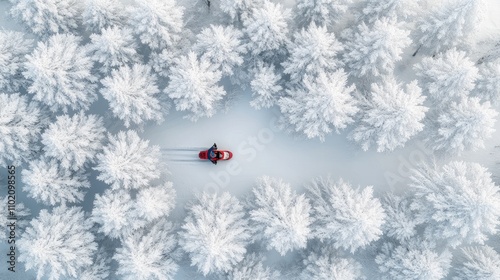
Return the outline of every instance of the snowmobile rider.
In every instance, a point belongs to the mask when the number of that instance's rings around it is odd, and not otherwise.
[[[217,163],[217,159],[221,158],[220,157],[220,153],[221,152],[217,151],[217,146],[215,142],[212,147],[208,150],[208,158],[212,163],[216,165]]]

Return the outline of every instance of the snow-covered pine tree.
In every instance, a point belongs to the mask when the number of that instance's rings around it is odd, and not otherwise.
[[[427,144],[435,151],[451,154],[456,154],[465,151],[475,151],[484,147],[485,140],[491,138],[494,131],[494,126],[498,113],[491,107],[489,102],[485,102],[481,104],[479,98],[475,97],[466,97],[458,102],[451,102],[448,108],[444,108],[439,111],[433,116],[429,117],[429,121],[426,139]]]
[[[253,78],[250,83],[253,98],[250,102],[251,106],[256,109],[267,108],[274,106],[278,102],[278,98],[282,95],[283,88],[280,84],[281,76],[279,73],[276,73],[274,65],[260,62],[262,63],[258,63],[254,72]]]
[[[129,10],[129,26],[134,27],[134,32],[139,38],[141,42],[153,50],[158,50],[174,46],[180,40],[180,34],[183,30],[184,26],[183,17],[184,9],[173,0],[136,0],[134,5]]]
[[[16,246],[19,250],[19,261],[24,263],[26,270],[36,269],[37,279],[42,279],[45,275],[51,280],[59,279],[62,277],[71,277],[78,278],[78,273],[83,268],[92,265],[93,255],[97,249],[97,245],[90,230],[93,224],[89,219],[86,219],[83,210],[79,207],[68,207],[63,205],[53,208],[51,212],[45,209],[41,210],[38,216],[31,221],[30,225],[17,241]]]
[[[86,163],[94,163],[96,155],[102,148],[106,130],[103,125],[102,118],[95,115],[90,115],[86,116],[83,112],[72,116],[66,115],[61,115],[57,117],[55,122],[51,123],[42,135],[43,150],[45,151],[45,155],[59,160],[61,166],[66,169],[77,170],[85,166]]]
[[[427,241],[421,241],[417,239],[413,239],[402,244],[390,243],[386,243],[382,245],[375,260],[382,275],[381,279],[386,280],[406,280],[410,279],[419,280],[437,280],[445,278],[449,270],[452,256],[447,250],[440,253],[436,251],[435,245]]]
[[[263,4],[254,8],[248,17],[244,18],[243,22],[245,35],[248,37],[247,49],[255,56],[273,56],[273,54],[280,53],[287,43],[288,27],[287,21],[289,20],[291,14],[289,9],[284,9],[280,3],[275,4],[269,0],[263,0]]]
[[[160,124],[163,120],[163,113],[159,98],[160,91],[157,85],[157,78],[148,65],[136,64],[130,66],[123,66],[117,69],[112,70],[111,75],[101,80],[103,87],[100,91],[103,96],[108,102],[114,116],[124,121],[125,126],[129,128],[132,124],[141,125],[148,121],[154,121]]]
[[[2,54],[0,57],[0,91],[13,92],[18,91],[20,87],[24,87],[26,85],[26,81],[21,74],[24,69],[25,55],[31,51],[33,44],[33,40],[25,38],[23,33],[14,31],[0,30],[0,53]]]
[[[136,231],[124,238],[122,242],[122,247],[118,248],[113,258],[118,264],[117,274],[121,279],[128,280],[150,280],[173,279],[178,269],[178,265],[173,261],[171,256],[177,244],[173,224],[164,220],[160,220],[148,228]]]
[[[5,167],[9,161],[18,166],[24,161],[28,161],[32,156],[34,151],[38,149],[37,143],[39,139],[42,127],[45,126],[46,118],[39,106],[35,101],[28,102],[28,98],[19,94],[8,94],[0,93],[0,119],[0,164]]]
[[[91,41],[90,48],[92,55],[92,59],[99,64],[101,73],[107,74],[112,68],[123,66],[134,63],[139,63],[140,58],[136,51],[137,45],[130,29],[113,26],[113,27],[104,28],[100,30],[100,34],[91,34],[90,37]]]
[[[95,92],[96,86],[96,78],[91,72],[93,66],[93,62],[89,54],[89,48],[84,46],[80,46],[81,38],[71,34],[57,34],[50,37],[47,42],[39,42],[33,53],[26,56],[27,60],[25,64],[26,70],[23,74],[25,78],[32,81],[28,89],[29,94],[34,94],[34,99],[39,101],[49,106],[51,110],[56,111],[60,109],[66,111],[69,109],[77,110],[82,109],[86,110],[97,97]]]
[[[169,79],[171,74],[170,69],[175,63],[175,59],[176,59],[184,54],[183,51],[177,48],[172,48],[170,49],[164,49],[160,52],[151,52],[150,57],[149,64],[156,73],[162,77]]]
[[[203,58],[197,59],[195,52],[191,52],[187,55],[175,59],[175,64],[171,69],[170,82],[164,91],[173,101],[178,111],[189,111],[185,118],[195,121],[202,117],[210,117],[214,115],[220,102],[226,94],[224,87],[217,85],[221,78],[221,72],[208,60]]]
[[[491,247],[487,246],[479,246],[477,247],[471,247],[463,248],[462,251],[463,255],[459,266],[455,268],[456,276],[452,279],[457,280],[491,280],[500,279],[500,254]]]
[[[454,101],[458,100],[462,97],[467,96],[474,87],[476,81],[479,77],[479,73],[477,68],[464,51],[460,51],[455,48],[439,54],[434,57],[425,57],[415,68],[417,75],[421,77],[421,81],[424,89],[437,105],[443,105],[448,106],[450,101]]]
[[[300,26],[306,27],[311,23],[316,23],[314,24],[330,27],[341,18],[341,17],[347,10],[352,1],[353,0],[297,0],[296,3],[296,19]]]
[[[255,8],[261,6],[264,0],[219,0],[221,10],[225,13],[229,15],[233,20],[240,20],[247,17],[250,12]]]
[[[489,101],[493,104],[498,104],[500,100],[500,63],[487,63],[482,65],[479,69],[480,77],[476,80],[476,84],[472,92],[473,95],[478,97],[485,101]]]
[[[109,279],[110,275],[110,263],[111,259],[109,257],[108,253],[101,246],[95,254],[93,259],[92,264],[82,269],[82,270],[74,280],[105,280]]]
[[[233,75],[233,68],[242,64],[243,62],[243,56],[246,52],[246,48],[242,41],[243,33],[231,26],[214,25],[210,25],[210,27],[205,28],[198,34],[196,43],[193,47],[198,54],[204,59],[208,60],[214,65],[220,66],[220,69],[224,75]]]
[[[344,64],[337,58],[339,52],[343,50],[343,46],[335,37],[334,33],[330,33],[325,26],[317,26],[314,22],[306,28],[297,32],[294,37],[294,41],[290,43],[288,47],[290,54],[289,58],[282,64],[284,68],[284,73],[289,74],[293,83],[299,83],[306,74],[313,76],[317,75],[321,72],[327,72],[336,70]]]
[[[30,31],[35,34],[43,37],[59,33],[66,33],[75,30],[78,26],[81,20],[82,4],[79,0],[46,0],[42,1],[38,0],[9,0],[12,4],[10,11],[10,15],[15,19],[27,26]]]
[[[358,111],[357,105],[353,95],[355,89],[355,85],[347,86],[347,74],[341,69],[331,73],[320,72],[317,77],[306,75],[301,84],[291,89],[286,90],[287,95],[279,99],[278,104],[282,114],[281,123],[292,131],[305,134],[309,138],[318,138],[323,142],[326,136],[334,129],[338,132],[354,121],[353,117]]]
[[[360,248],[364,247],[380,238],[382,234],[382,228],[386,216],[379,200],[373,197],[373,187],[369,186],[363,189],[355,189],[349,184],[340,179],[337,183],[328,178],[320,178],[313,181],[308,187],[308,194],[311,199],[313,208],[312,215],[315,219],[311,227],[313,236],[324,242],[330,243],[337,249],[341,248],[353,252]]]
[[[163,217],[167,217],[172,210],[175,206],[176,191],[173,187],[172,182],[167,182],[163,184],[155,187],[144,188],[139,191],[136,196],[136,208],[141,218],[149,222]]]
[[[364,279],[361,265],[352,258],[344,258],[340,257],[335,254],[335,249],[328,246],[319,245],[322,247],[315,248],[308,253],[303,260],[304,268],[301,274],[301,279],[317,279],[340,280],[359,280]]]
[[[92,216],[92,220],[99,225],[99,231],[111,238],[117,238],[121,239],[129,235],[140,228],[144,227],[146,223],[145,219],[140,218],[130,195],[128,191],[124,190],[116,190],[108,189],[102,194],[96,194],[93,205]]]
[[[359,122],[354,130],[350,133],[349,138],[360,144],[363,150],[366,151],[372,146],[376,146],[377,152],[391,151],[399,147],[403,147],[407,141],[418,133],[424,129],[423,121],[428,108],[422,105],[425,99],[420,88],[415,80],[407,85],[405,90],[394,78],[390,77],[382,79],[381,83],[373,83],[368,97],[360,102],[361,114]]]
[[[183,250],[187,252],[191,259],[191,265],[195,265],[198,269],[205,276],[210,273],[221,272],[227,272],[232,269],[234,265],[243,260],[246,252],[246,246],[249,242],[250,238],[250,231],[243,206],[237,199],[226,192],[219,194],[210,194],[205,192],[198,196],[194,203],[187,208],[188,214],[182,226],[179,243]]]
[[[417,28],[416,41],[423,47],[433,54],[461,45],[465,42],[468,36],[473,35],[474,30],[476,29],[481,18],[483,6],[485,5],[483,0],[455,0],[453,1],[444,1],[427,15],[422,17],[416,24]]]
[[[18,198],[15,205],[16,226],[16,235],[22,235],[22,233],[25,229],[29,223],[31,215],[30,209],[25,206],[24,203],[20,202]],[[8,225],[8,222],[13,222],[8,220],[8,211],[4,211],[0,216],[0,224],[4,225]],[[5,227],[0,231],[0,237],[4,240],[8,240],[8,230],[10,231],[7,226],[3,226]],[[8,206],[8,196],[6,195],[0,202],[3,205]]]
[[[126,13],[123,6],[122,2],[119,0],[85,0],[84,5],[84,9],[82,13],[83,24],[84,24],[87,31],[97,34],[101,32],[102,29],[118,26],[118,27],[124,25],[126,17]]]
[[[360,77],[367,75],[379,76],[385,74],[392,73],[395,63],[401,59],[401,55],[404,49],[411,44],[411,40],[409,37],[410,32],[404,29],[401,23],[392,18],[384,18],[377,19],[372,25],[366,25],[363,21],[358,25],[357,30],[346,44],[344,58],[346,65],[350,69],[350,73],[355,76]]]
[[[90,188],[90,184],[87,177],[83,169],[76,171],[71,171],[61,166],[57,160],[41,157],[39,160],[31,161],[27,169],[21,170],[23,184],[25,184],[23,190],[28,192],[28,196],[33,198],[37,201],[50,206],[58,204],[74,203],[83,201],[86,189]]]
[[[453,247],[463,244],[482,243],[488,239],[488,235],[497,233],[500,222],[500,187],[493,182],[491,176],[487,169],[476,163],[457,161],[453,161],[441,167],[421,167],[412,171],[410,186],[415,190],[415,198],[410,208],[417,210],[417,218],[421,219],[426,222],[426,235],[433,240],[444,240]]]
[[[401,242],[407,241],[417,234],[417,226],[423,223],[422,219],[417,219],[417,214],[415,210],[411,208],[412,199],[408,196],[401,196],[390,193],[381,200],[387,217],[383,226],[384,234]]]
[[[416,14],[419,9],[419,5],[421,4],[422,0],[363,0],[361,13],[359,17],[363,20],[368,23],[372,23],[378,19],[384,17],[395,18],[403,22],[411,21]]]
[[[119,188],[129,189],[134,188],[139,189],[149,185],[152,180],[159,178],[160,174],[159,165],[158,167],[160,150],[158,146],[149,146],[149,140],[142,140],[134,130],[120,131],[116,136],[108,135],[109,144],[103,148],[103,152],[97,156],[98,164],[94,169],[101,173],[96,178],[110,185],[114,189],[121,189]]]
[[[305,248],[310,237],[310,227],[312,222],[310,201],[303,195],[299,195],[291,189],[290,185],[279,179],[266,176],[258,178],[256,186],[253,189],[253,194],[250,213],[251,223],[251,227],[255,229],[257,233],[256,239],[264,241],[268,249],[274,249],[283,256],[288,252],[297,249],[301,249]]]
[[[267,267],[263,263],[266,258],[260,254],[252,253],[246,255],[244,259],[234,266],[233,266],[231,271],[227,275],[227,279],[250,280],[268,280],[279,279],[280,275],[280,272]]]

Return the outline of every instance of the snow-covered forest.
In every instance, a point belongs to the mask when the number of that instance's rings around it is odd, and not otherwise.
[[[500,3],[496,0],[19,0],[0,0],[0,188],[1,212],[0,279],[145,279],[221,279],[256,280],[293,279],[500,280],[500,121]],[[198,152],[209,148],[215,141],[221,150],[232,150],[234,158],[214,165],[198,158]]]

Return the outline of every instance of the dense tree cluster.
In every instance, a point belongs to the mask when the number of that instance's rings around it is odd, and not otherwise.
[[[478,61],[476,31],[488,1],[478,0],[423,1],[419,0],[306,0],[286,1],[262,0],[83,0],[10,0],[2,5],[25,31],[0,30],[0,166],[17,166],[16,179],[0,177],[22,191],[32,203],[18,201],[15,205],[18,260],[39,279],[145,279],[175,279],[189,264],[206,279],[276,279],[283,278],[352,280],[365,279],[500,279],[500,248],[497,243],[500,223],[500,188],[492,171],[477,163],[456,160],[454,156],[492,146],[500,94],[500,64],[497,47]],[[316,179],[301,186],[270,175],[259,177],[248,195],[241,198],[227,192],[201,192],[190,202],[180,189],[197,186],[175,185],[170,181],[186,183],[165,169],[161,148],[148,140],[143,128],[164,122],[175,125],[167,115],[170,109],[192,121],[208,119],[240,99],[250,100],[249,106],[261,110],[260,117],[276,114],[277,124],[283,131],[330,145],[333,137],[345,137],[367,151],[390,153],[423,140],[436,160],[433,164],[408,166],[403,192],[380,193],[379,186],[355,187],[339,178]],[[277,261],[265,261],[268,254],[278,254],[288,260],[285,268],[276,266]],[[1,203],[12,209],[11,193]],[[9,224],[8,214],[0,215],[0,224]],[[43,208],[31,216],[30,206]],[[4,228],[0,235],[8,239],[10,233]]]

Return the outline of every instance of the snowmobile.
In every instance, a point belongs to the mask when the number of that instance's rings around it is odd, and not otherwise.
[[[232,152],[225,150],[217,150],[217,148],[215,144],[210,149],[202,151],[199,152],[199,158],[203,160],[211,160],[215,165],[217,161],[222,160],[227,160],[231,159],[233,155]]]

